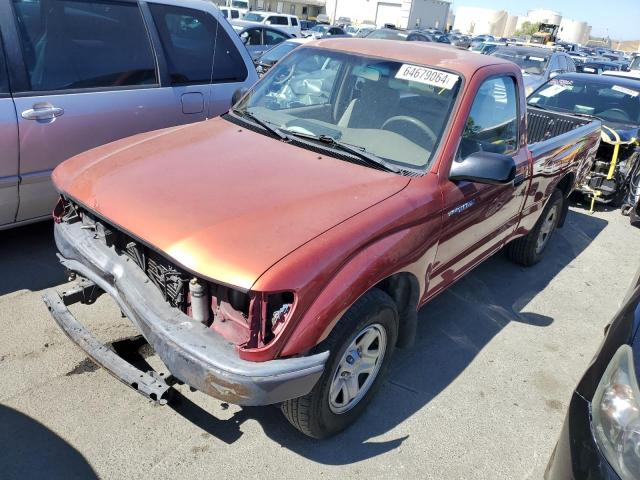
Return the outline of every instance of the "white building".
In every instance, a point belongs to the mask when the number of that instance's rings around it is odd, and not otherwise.
[[[533,10],[530,10],[527,15],[527,21],[534,23],[547,23],[556,25],[560,25],[562,19],[562,15],[556,11],[544,9],[537,9]]]
[[[512,37],[517,29],[518,22],[519,18],[517,15],[509,15],[506,22],[504,30],[502,34],[503,37]]]
[[[456,9],[454,28],[465,34],[503,36],[509,16],[505,10],[496,10],[478,7],[469,7],[461,6]]]
[[[558,36],[559,39],[567,42],[575,43],[586,44],[589,39],[589,35],[590,29],[585,21],[577,21],[564,18],[561,21]]]
[[[348,18],[354,23],[374,23],[378,26],[390,24],[400,28],[426,28],[430,27],[444,29],[446,25],[451,3],[447,0],[326,0],[326,13],[333,22],[342,16]]]
[[[248,0],[249,9],[254,10],[260,10],[297,15],[300,19],[314,18],[319,14],[324,12],[325,0]],[[225,0],[213,0],[217,5],[222,6],[226,5],[231,6],[232,2]]]

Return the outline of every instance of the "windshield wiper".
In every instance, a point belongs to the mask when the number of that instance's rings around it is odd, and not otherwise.
[[[239,116],[250,120],[266,130],[274,136],[284,141],[290,141],[291,137],[283,132],[278,128],[268,123],[261,119],[251,112],[247,110],[232,109],[233,113]]]
[[[291,131],[287,130],[287,133],[293,136],[305,138],[318,141],[330,147],[347,153],[358,158],[366,164],[377,168],[396,173],[400,173],[401,169],[395,166],[381,158],[367,151],[366,149],[343,142],[329,135],[319,135],[319,136]]]

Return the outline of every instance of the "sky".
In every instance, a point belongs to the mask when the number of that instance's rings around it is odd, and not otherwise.
[[[598,0],[453,0],[453,10],[460,6],[466,6],[481,7],[499,10],[505,10],[514,15],[526,15],[528,10],[537,9],[548,9],[558,11],[564,17],[574,20],[585,21],[593,27],[592,36],[600,37],[607,36],[615,40],[640,40],[640,0],[612,0],[608,1]]]

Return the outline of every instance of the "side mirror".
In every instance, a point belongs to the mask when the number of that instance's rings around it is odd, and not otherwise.
[[[264,23],[267,25],[272,25],[272,21],[270,20],[266,20]]]
[[[243,96],[247,93],[248,89],[244,88],[239,88],[233,93],[231,101],[231,105],[235,105],[241,100]]]
[[[559,70],[555,70],[550,72],[549,77],[550,79],[554,78],[561,73],[563,73]]]
[[[450,170],[449,179],[454,182],[461,181],[467,181],[487,184],[504,185],[511,183],[515,179],[516,173],[516,167],[514,159],[507,155],[489,152],[477,152],[460,161],[454,161]]]

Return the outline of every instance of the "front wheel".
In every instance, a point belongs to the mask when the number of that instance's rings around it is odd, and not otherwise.
[[[542,214],[532,230],[525,236],[512,241],[507,247],[507,255],[511,260],[524,266],[531,266],[539,262],[542,258],[551,238],[557,227],[562,214],[564,198],[561,191],[555,190],[544,209]]]
[[[281,406],[282,412],[292,425],[306,435],[315,438],[325,438],[344,430],[357,419],[375,393],[386,372],[397,339],[398,329],[398,313],[394,300],[380,289],[373,289],[361,297],[345,314],[328,337],[318,346],[317,351],[324,351],[328,349],[331,353],[326,365],[325,371],[311,392],[305,396],[284,402]]]

